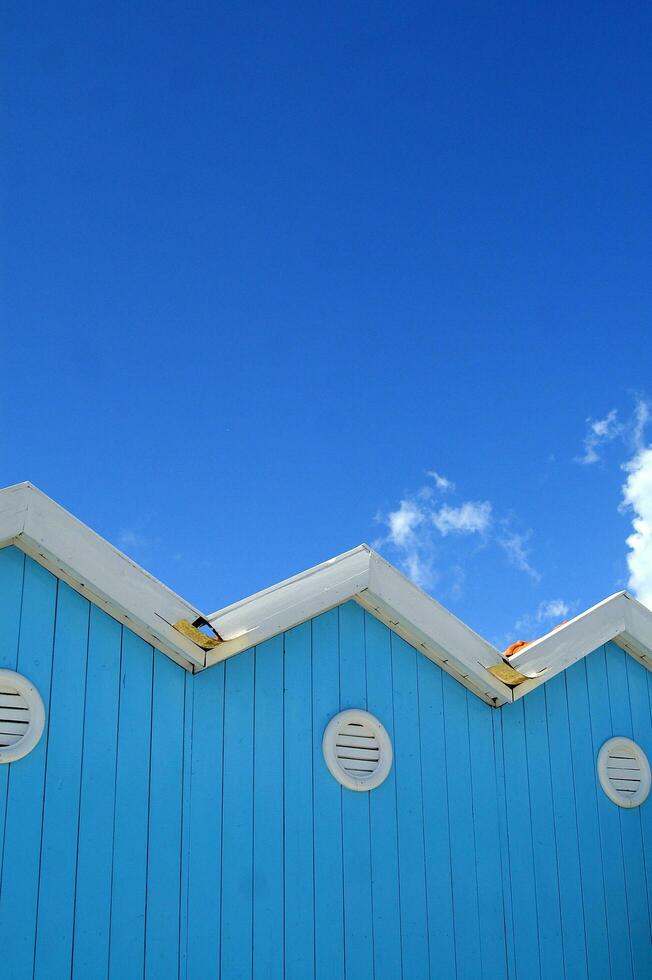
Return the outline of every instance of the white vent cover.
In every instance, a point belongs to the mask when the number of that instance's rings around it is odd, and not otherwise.
[[[392,764],[392,746],[387,732],[378,719],[369,713],[359,709],[349,709],[334,716],[325,729],[322,746],[325,760],[332,775],[344,786],[354,791],[368,791],[380,785],[388,775]]]
[[[0,764],[13,762],[27,755],[38,744],[44,728],[45,714],[43,702],[36,688],[23,676],[13,671],[0,668]]]
[[[598,773],[601,785],[607,796],[620,807],[629,808],[640,806],[650,793],[651,779],[650,767],[646,755],[636,743],[625,737],[614,737],[605,742],[598,755]]]

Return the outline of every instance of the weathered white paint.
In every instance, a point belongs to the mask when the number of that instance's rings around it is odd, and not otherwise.
[[[598,647],[613,640],[652,671],[652,612],[626,592],[619,592],[604,600],[548,634],[533,642],[508,659],[509,664],[520,672],[532,678],[513,689],[514,700],[518,699],[589,654]]]
[[[485,670],[490,665],[502,663],[501,654],[434,599],[426,594],[368,546],[361,545],[354,549],[263,591],[209,615],[207,619],[225,641],[207,654],[206,666],[217,663],[342,603],[352,599],[375,614],[378,618],[471,690],[490,704],[499,705],[512,700],[510,689]]]
[[[130,628],[147,641],[188,669],[204,666],[203,651],[172,628],[171,624],[182,618],[195,620],[199,612],[110,544],[29,483],[23,483],[0,491],[0,547],[15,545]]]
[[[207,653],[171,626],[180,619],[193,621],[201,616],[200,612],[27,482],[0,491],[0,547],[16,546],[182,666],[195,672],[225,660],[351,599],[377,616],[386,625],[489,704],[497,707],[518,699],[611,639],[652,671],[652,613],[625,592],[618,593],[531,644],[509,659],[508,664],[530,679],[512,689],[493,676],[487,668],[506,663],[501,653],[408,579],[365,544],[205,617],[225,641]]]

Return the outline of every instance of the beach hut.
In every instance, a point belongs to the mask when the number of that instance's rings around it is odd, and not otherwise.
[[[216,612],[197,610],[28,483],[0,491],[0,977],[4,980],[80,978],[343,980],[652,978],[652,805],[650,791],[652,613],[623,591],[506,657],[364,545]]]

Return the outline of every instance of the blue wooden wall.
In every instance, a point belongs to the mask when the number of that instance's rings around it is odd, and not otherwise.
[[[178,978],[180,965],[182,819],[184,763],[188,763],[184,737],[185,705],[192,695],[192,677],[18,550],[0,549],[0,667],[21,671],[37,686],[46,705],[46,731],[34,752],[0,770],[0,876],[0,974],[1,980],[127,978]]]
[[[21,671],[37,684],[46,703],[47,729],[31,755],[0,770],[0,974],[3,980],[111,977],[193,980],[253,978],[390,980],[509,978],[548,980],[651,978],[652,799],[640,809],[623,811],[609,801],[596,782],[596,756],[601,743],[615,733],[634,737],[652,758],[651,674],[615,646],[604,647],[513,705],[493,711],[354,603],[348,603],[193,678],[14,548],[0,550],[0,666]],[[342,790],[326,769],[321,752],[321,734],[331,716],[345,707],[366,707],[381,719],[393,739],[395,763],[387,782],[369,794]]]

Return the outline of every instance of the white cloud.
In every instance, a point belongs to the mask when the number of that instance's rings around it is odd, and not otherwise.
[[[652,446],[640,449],[624,467],[628,475],[622,490],[623,498],[621,508],[633,512],[632,523],[632,532],[625,541],[629,549],[627,560],[629,572],[628,587],[641,602],[652,609]]]
[[[401,500],[398,510],[389,513],[386,520],[389,531],[388,540],[397,547],[404,547],[413,541],[416,528],[424,521],[425,516],[423,511],[415,501]]]
[[[455,489],[455,484],[447,478],[443,476],[435,471],[428,471],[428,474],[433,480],[437,489],[443,492],[449,491],[453,492]]]
[[[388,529],[387,536],[374,544],[378,547],[389,545],[400,555],[399,562],[404,572],[418,585],[425,588],[433,582],[431,557],[428,536],[418,531],[427,521],[426,503],[422,505],[415,500],[402,499],[397,510],[391,512],[384,518],[380,518]]]
[[[384,552],[421,588],[431,588],[438,581],[441,594],[456,598],[461,595],[466,576],[465,560],[475,557],[478,540],[483,547],[489,545],[500,545],[511,563],[538,581],[539,576],[529,563],[526,542],[530,532],[520,535],[510,530],[507,520],[497,521],[490,500],[467,500],[455,505],[440,502],[438,492],[455,493],[455,483],[434,471],[428,471],[436,486],[430,483],[403,497],[395,509],[377,516],[377,521],[384,526],[384,534],[373,542],[374,547]]]
[[[445,505],[438,508],[434,504],[432,487],[426,486],[417,491],[414,495],[401,499],[398,508],[379,518],[387,529],[386,535],[374,544],[380,548],[388,548],[395,552],[398,563],[403,570],[415,583],[424,588],[431,587],[438,578],[434,567],[439,548],[438,539],[453,534],[469,535],[483,532],[488,528],[491,518],[491,505],[488,501],[480,502],[467,501],[456,507]],[[454,483],[438,474],[431,473],[438,489],[454,491]],[[459,593],[464,575],[456,564],[456,572],[451,571],[452,580],[451,589]]]
[[[649,403],[642,399],[638,399],[634,411],[632,423],[632,439],[634,447],[638,452],[644,448],[644,438],[645,430],[650,418],[650,408]]]
[[[539,623],[551,620],[562,620],[568,617],[573,610],[575,604],[570,604],[559,598],[558,599],[546,600],[540,602],[536,612],[536,618]]]
[[[510,563],[520,570],[531,577],[535,581],[540,581],[541,575],[531,564],[529,560],[529,550],[527,547],[527,542],[531,536],[531,532],[521,533],[510,531],[506,531],[498,540],[498,542],[505,552]]]
[[[417,585],[423,589],[432,584],[436,580],[432,569],[431,561],[419,554],[418,550],[411,550],[406,555],[402,563],[402,567],[409,578]]]
[[[480,502],[466,501],[458,507],[444,505],[431,515],[432,522],[440,533],[445,536],[451,533],[465,534],[482,533],[486,531],[490,525],[492,514],[492,507],[489,501]]]
[[[575,460],[583,465],[589,465],[599,461],[600,457],[598,450],[603,445],[612,441],[623,432],[624,426],[619,422],[617,409],[613,409],[602,419],[595,420],[591,418],[587,419],[588,430],[584,439],[583,454]]]
[[[572,615],[577,606],[577,602],[568,602],[560,598],[548,600],[541,600],[534,614],[526,614],[517,619],[513,628],[514,634],[519,638],[531,638],[537,632],[541,633],[542,627],[546,632],[558,625]]]

